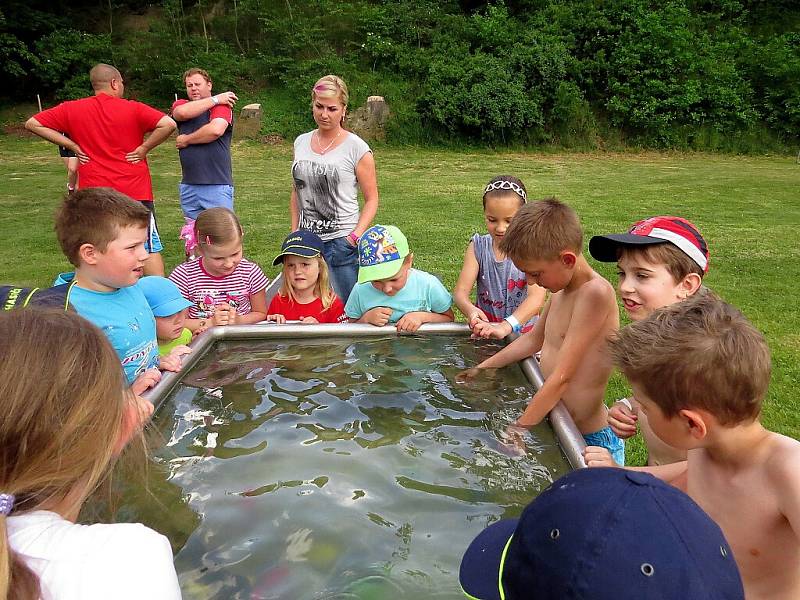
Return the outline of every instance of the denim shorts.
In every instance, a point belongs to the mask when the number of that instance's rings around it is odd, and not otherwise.
[[[620,466],[624,466],[625,462],[625,454],[624,441],[620,438],[608,426],[598,431],[588,434],[584,434],[583,437],[587,445],[604,447],[610,452],[615,462]]]
[[[179,183],[179,192],[180,204],[185,216],[191,219],[196,219],[200,212],[208,208],[221,207],[227,208],[233,211],[233,196],[234,190],[233,186],[225,184],[219,185],[213,185],[189,184]]]

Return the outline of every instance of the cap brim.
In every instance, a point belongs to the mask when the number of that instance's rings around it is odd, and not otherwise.
[[[667,243],[667,240],[655,237],[636,235],[627,233],[625,234],[613,234],[601,236],[595,236],[590,239],[589,246],[589,253],[595,259],[601,262],[616,262],[618,259],[618,251],[621,246],[642,245],[649,245]]]
[[[180,298],[175,298],[157,306],[153,311],[154,316],[159,318],[171,316],[183,310],[192,306],[194,304],[182,297]]]
[[[287,250],[278,255],[273,261],[272,264],[274,267],[283,262],[284,257],[288,255],[298,256],[306,258],[311,258],[316,257],[321,255],[321,253],[316,251],[308,250]]]
[[[359,267],[358,272],[358,284],[392,277],[400,272],[405,260],[405,256],[395,260],[365,267]]]
[[[500,600],[500,569],[505,549],[518,524],[519,519],[506,519],[493,524],[482,531],[472,542],[462,558],[459,575],[459,579],[463,592],[470,598],[477,600]]]

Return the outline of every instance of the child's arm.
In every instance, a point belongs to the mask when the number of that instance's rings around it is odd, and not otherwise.
[[[540,312],[545,301],[546,290],[537,285],[527,285],[528,293],[526,298],[512,314],[519,324],[526,324],[532,317]],[[514,331],[511,325],[508,321],[504,320],[498,323],[492,323],[485,321],[476,323],[473,332],[476,337],[502,339]]]
[[[266,319],[267,315],[267,306],[265,289],[264,288],[250,296],[251,308],[251,312],[245,315],[238,315],[234,308],[230,311],[235,317],[231,320],[231,324],[251,324],[260,322]]]
[[[455,319],[452,309],[448,309],[445,313],[439,313],[423,311],[417,311],[405,313],[398,321],[396,325],[398,331],[405,331],[410,332],[417,331],[423,323],[436,323],[451,322]]]
[[[787,447],[776,458],[776,468],[771,468],[770,473],[774,488],[777,492],[778,506],[780,513],[785,517],[793,531],[796,538],[800,538],[800,478],[796,477],[800,469],[800,452],[794,440],[788,440]]]
[[[166,371],[179,372],[182,366],[182,361],[181,357],[192,352],[191,348],[185,345],[179,345],[172,349],[172,351],[168,354],[159,358],[159,370]]]
[[[549,301],[545,307],[541,316],[531,331],[523,334],[500,351],[482,362],[477,367],[478,369],[493,368],[501,368],[524,359],[531,357],[542,348],[544,337],[544,332],[550,305]]]
[[[603,280],[593,280],[584,285],[575,301],[570,323],[559,351],[557,364],[542,386],[532,398],[524,412],[514,425],[529,428],[541,422],[558,402],[571,383],[573,377],[587,350],[596,346],[598,337],[602,335],[611,304],[617,310],[613,289]],[[537,321],[534,332],[540,329]]]
[[[636,432],[638,417],[638,404],[633,400],[623,398],[616,401],[613,406],[609,409],[607,421],[613,432],[622,439],[627,439],[633,436]]]
[[[465,253],[463,265],[453,292],[453,299],[456,306],[466,318],[471,330],[478,321],[487,321],[487,316],[481,309],[471,302],[470,295],[479,274],[479,264],[475,256],[473,244],[471,240],[468,245]]]

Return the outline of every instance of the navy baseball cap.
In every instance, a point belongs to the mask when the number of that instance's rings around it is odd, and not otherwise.
[[[284,241],[281,248],[281,252],[273,261],[273,266],[280,264],[286,255],[292,255],[309,258],[322,255],[324,244],[320,237],[309,231],[299,230],[289,234]]]
[[[641,600],[744,600],[744,593],[740,576],[731,550],[720,529],[702,509],[684,493],[646,473],[614,468],[591,468],[573,471],[555,482],[526,507],[520,519],[502,520],[489,526],[471,543],[462,560],[459,577],[462,588],[468,598],[480,600]]]
[[[143,293],[155,317],[166,317],[171,316],[193,305],[190,301],[183,297],[177,285],[169,279],[158,276],[145,276],[140,279],[136,285]]]

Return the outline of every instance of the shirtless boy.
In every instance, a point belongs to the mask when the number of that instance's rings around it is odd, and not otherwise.
[[[541,370],[546,379],[544,385],[533,397],[524,412],[510,428],[509,434],[519,433],[518,428],[529,428],[541,422],[558,402],[562,399],[588,445],[606,447],[619,464],[624,464],[624,444],[607,425],[607,410],[603,402],[605,389],[612,369],[606,350],[606,338],[619,327],[619,316],[613,287],[590,267],[581,252],[583,237],[579,220],[575,211],[555,198],[548,198],[524,206],[516,213],[499,247],[527,277],[528,285],[535,284],[548,289],[552,294],[533,330],[523,335],[498,353],[479,364],[477,368],[498,368],[529,357],[541,349]]]
[[[660,310],[649,318],[624,328],[611,343],[612,359],[631,383],[635,396],[655,433],[669,445],[688,450],[687,462],[641,468],[685,490],[720,526],[731,547],[741,573],[747,600],[796,600],[800,594],[800,442],[767,430],[759,422],[760,407],[767,390],[771,371],[769,351],[764,338],[739,311],[712,295],[693,297]]]

